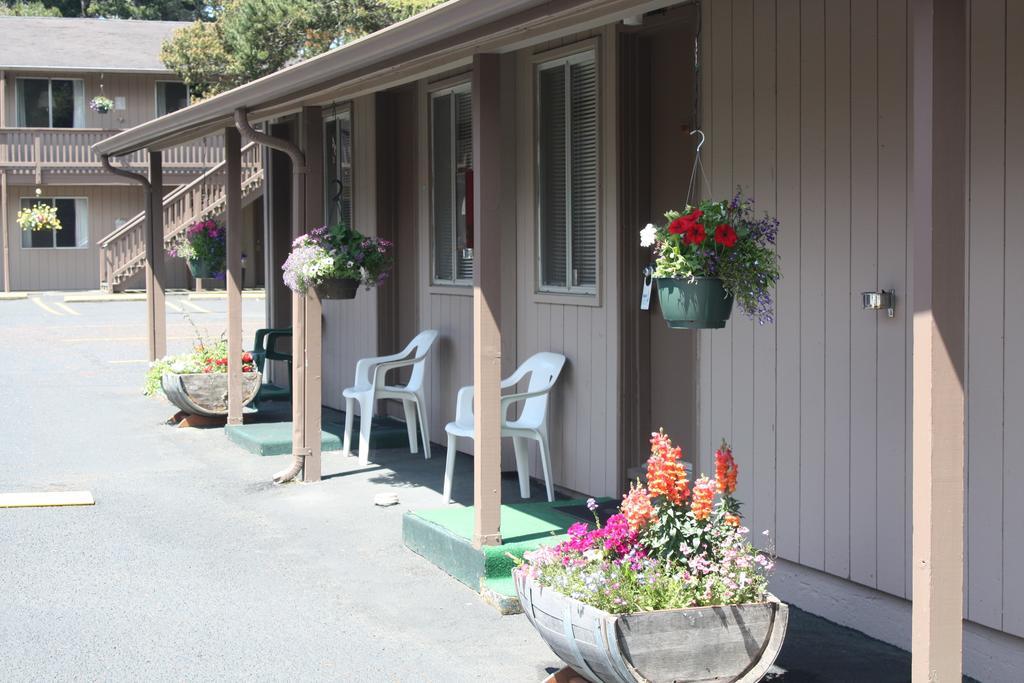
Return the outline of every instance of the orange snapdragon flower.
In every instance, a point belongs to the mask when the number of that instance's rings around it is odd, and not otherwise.
[[[717,490],[721,493],[728,495],[732,494],[736,489],[738,472],[738,467],[733,457],[731,448],[727,442],[723,439],[721,447],[715,452],[716,466],[716,474]]]
[[[647,481],[649,493],[651,497],[664,496],[673,504],[680,505],[690,494],[685,468],[680,460],[682,456],[681,448],[673,446],[669,437],[663,431],[652,434],[651,443],[651,454],[647,463]]]
[[[701,477],[695,482],[693,490],[693,495],[691,503],[691,509],[694,515],[697,520],[705,520],[709,518],[712,510],[713,500],[715,495],[716,487],[715,482],[705,477]]]
[[[620,506],[620,512],[626,517],[630,530],[637,531],[648,524],[657,520],[657,516],[652,505],[648,490],[637,483],[633,483],[627,494],[623,496],[623,500]]]
[[[729,513],[724,516],[724,520],[725,524],[735,527],[739,526],[741,521],[739,516],[731,513]]]

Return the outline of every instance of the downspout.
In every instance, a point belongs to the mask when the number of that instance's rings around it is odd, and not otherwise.
[[[234,115],[235,125],[244,140],[256,143],[286,153],[290,158],[292,165],[292,232],[300,231],[304,220],[304,196],[305,176],[307,171],[305,155],[297,145],[288,140],[271,136],[254,129],[248,119],[246,109],[236,109]],[[273,479],[275,483],[284,483],[292,480],[303,470],[305,458],[309,451],[304,440],[302,443],[293,443],[293,461],[290,467],[275,474]],[[295,373],[304,372],[305,354],[304,330],[293,330],[293,361]],[[292,401],[304,402],[304,382],[302,382],[302,391],[293,383]],[[297,427],[298,421],[293,407],[293,427]],[[295,353],[295,347],[301,343],[302,355]],[[320,438],[318,433],[312,438]],[[310,438],[307,433],[304,438]]]

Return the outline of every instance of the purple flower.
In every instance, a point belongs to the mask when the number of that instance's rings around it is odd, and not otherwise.
[[[596,511],[599,506],[594,498],[589,498],[586,503],[587,508],[592,512]]]

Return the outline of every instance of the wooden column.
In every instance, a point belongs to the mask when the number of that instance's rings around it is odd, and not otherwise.
[[[146,269],[145,273],[147,304],[147,329],[149,358],[151,361],[166,355],[166,318],[164,280],[163,210],[162,155],[161,151],[149,151],[149,195],[147,199],[147,226],[145,238]]]
[[[912,672],[914,682],[960,682],[962,665],[964,482],[965,254],[966,118],[966,3],[962,0],[912,0],[912,143],[911,216],[913,332],[913,585]]]
[[[10,249],[9,244],[10,238],[8,220],[8,195],[7,174],[5,170],[0,170],[0,229],[2,233],[3,284],[5,292],[11,292],[10,273]]]
[[[2,268],[4,292],[10,292],[10,264],[9,241],[7,179],[6,170],[0,170],[0,229],[2,229]],[[5,71],[0,70],[0,128],[5,128],[7,124],[6,119],[6,96],[7,88]],[[0,147],[0,161],[7,161],[8,143],[6,139]]]
[[[501,220],[503,205],[507,203],[501,193],[501,147],[504,134],[501,124],[501,83],[500,56],[496,54],[479,54],[474,56],[472,75],[474,202],[474,266],[473,323],[475,446],[474,471],[474,546],[500,545],[501,467],[501,417],[500,413],[501,347],[500,311],[502,250]]]
[[[303,482],[320,482],[322,470],[321,447],[322,389],[322,304],[313,290],[293,300],[293,310],[303,310],[304,378],[302,391],[304,407],[303,424],[306,453],[303,475]],[[301,192],[296,192],[293,197],[294,204],[302,210],[301,234],[323,224],[324,207],[323,152],[323,123],[321,107],[304,107],[300,115],[299,133],[300,141],[299,145],[305,155],[306,165],[305,181]],[[301,336],[296,334],[292,339],[297,339]]]
[[[242,222],[241,174],[241,135],[234,126],[225,129],[224,136],[226,171],[226,281],[228,312],[228,411],[227,424],[242,425],[242,301],[241,256],[244,233]]]

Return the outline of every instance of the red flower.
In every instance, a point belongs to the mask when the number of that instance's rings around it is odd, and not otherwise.
[[[717,226],[714,233],[715,241],[728,248],[734,247],[738,239],[735,231],[730,225],[722,223]]]
[[[684,243],[695,245],[702,243],[706,239],[706,234],[703,224],[695,223],[686,234],[683,239]]]
[[[242,356],[242,359],[243,363],[251,363],[253,360],[252,354],[248,352],[244,352]]]
[[[668,231],[671,234],[681,235],[687,232],[690,228],[690,223],[688,217],[680,217],[674,220],[669,224]]]

